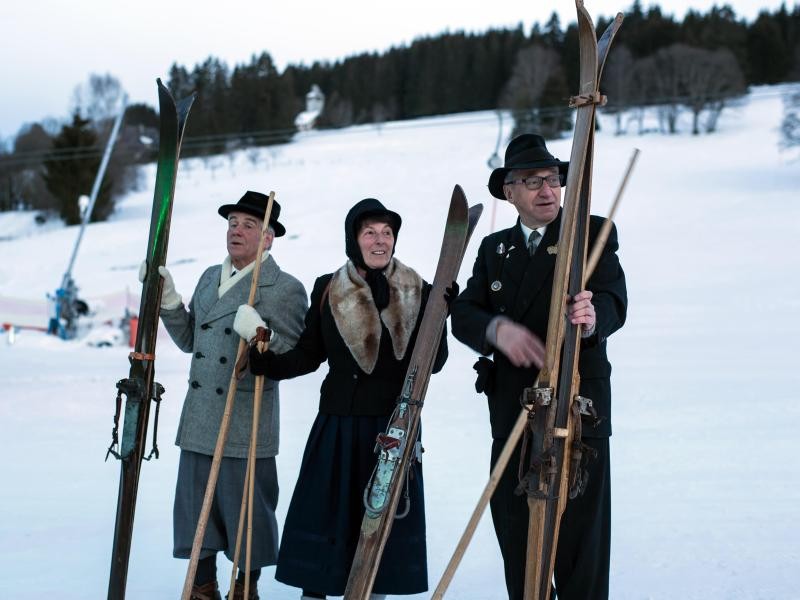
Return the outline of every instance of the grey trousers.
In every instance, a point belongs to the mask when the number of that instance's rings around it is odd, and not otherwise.
[[[201,552],[199,558],[206,558],[222,550],[229,560],[233,560],[247,461],[246,459],[223,457]],[[177,558],[189,558],[210,471],[212,456],[181,450],[173,514],[174,541],[173,556]],[[254,486],[252,552],[250,570],[276,564],[278,551],[278,529],[275,513],[279,492],[275,458],[256,459]],[[245,542],[243,538],[239,568],[245,569]]]

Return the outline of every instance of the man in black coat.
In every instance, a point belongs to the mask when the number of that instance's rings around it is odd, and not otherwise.
[[[516,225],[484,237],[467,287],[452,305],[452,326],[455,337],[483,355],[475,366],[478,372],[477,391],[487,393],[493,441],[491,461],[494,465],[520,411],[520,397],[524,388],[533,385],[543,360],[561,218],[561,192],[569,165],[550,154],[541,135],[525,134],[513,139],[506,150],[504,167],[493,170],[488,185],[493,196],[512,203],[519,215]],[[570,300],[568,318],[582,329],[579,369],[581,395],[592,399],[601,421],[584,424],[582,441],[598,453],[588,465],[589,478],[585,493],[567,502],[561,522],[554,573],[556,594],[560,600],[607,599],[610,553],[610,498],[609,437],[611,433],[610,406],[610,365],[606,355],[606,338],[624,324],[627,302],[625,278],[616,253],[618,246],[616,231],[613,227],[595,271],[585,289]],[[528,518],[527,496],[515,494],[520,450],[518,446],[491,500],[492,517],[504,562],[506,583],[510,600],[523,598]],[[589,230],[589,248],[594,243],[603,220],[592,215]]]

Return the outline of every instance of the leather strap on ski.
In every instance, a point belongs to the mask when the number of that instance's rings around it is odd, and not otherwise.
[[[116,408],[113,422],[114,424],[112,431],[112,441],[108,449],[104,460],[107,461],[109,455],[113,455],[117,460],[121,459],[119,452],[119,442],[118,437],[119,421],[121,410],[122,396],[122,392],[118,387],[118,392],[116,398]]]
[[[597,414],[590,399],[577,395],[574,399],[570,409],[572,414],[573,434],[571,449],[569,471],[569,498],[573,499],[583,494],[588,483],[588,464],[597,457],[597,450],[582,442],[583,419],[587,418],[595,426],[604,419]]]
[[[577,95],[570,98],[569,105],[570,108],[579,108],[585,106],[593,105],[604,106],[607,102],[607,97],[599,92],[595,91],[595,92]]]
[[[155,353],[145,353],[133,351],[129,353],[129,359],[132,360],[155,361]]]
[[[379,434],[376,439],[376,443],[381,449],[386,450],[396,448],[400,446],[400,440],[394,437],[384,434]]]
[[[159,458],[159,452],[157,444],[157,438],[159,418],[161,398],[165,388],[158,382],[154,382],[150,400],[156,403],[155,411],[152,442],[152,447],[150,452],[147,457],[143,457],[143,460],[149,461],[152,457]]]

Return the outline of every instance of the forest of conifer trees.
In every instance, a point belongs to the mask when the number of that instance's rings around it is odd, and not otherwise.
[[[577,87],[578,49],[576,24],[561,24],[555,12],[547,22],[530,28],[494,29],[479,33],[449,32],[415,40],[411,44],[336,60],[288,66],[280,72],[267,50],[232,68],[213,56],[191,67],[173,63],[165,81],[178,98],[197,91],[197,97],[187,129],[183,155],[209,154],[245,146],[288,142],[295,133],[294,117],[304,108],[305,95],[314,83],[326,94],[326,102],[316,126],[325,128],[481,110],[508,109],[515,118],[516,131],[533,129],[555,137],[570,128],[569,96]],[[751,24],[739,18],[729,6],[715,7],[705,13],[690,10],[681,21],[653,6],[645,10],[638,0],[625,13],[625,24],[618,36],[602,84],[610,103],[603,109],[617,116],[617,133],[624,133],[646,107],[657,106],[661,132],[677,133],[678,114],[688,110],[692,116],[692,134],[713,133],[719,115],[729,101],[744,94],[749,86],[800,80],[800,6],[761,12]],[[69,175],[52,157],[54,147],[64,160],[64,139],[74,139],[97,150],[93,154],[80,147],[81,169],[91,171],[100,161],[102,132],[108,129],[107,122],[92,122],[73,115],[58,133],[48,133],[41,124],[31,124],[19,132],[12,151],[0,155],[0,211],[18,207],[57,208],[61,202],[48,191],[60,187],[73,190],[74,184],[58,179]],[[121,153],[130,163],[151,160],[153,151],[141,145],[142,135],[155,136],[158,119],[154,108],[139,103],[127,108]],[[596,25],[600,33],[611,19],[600,17]],[[76,127],[94,130],[95,136],[71,130]]]

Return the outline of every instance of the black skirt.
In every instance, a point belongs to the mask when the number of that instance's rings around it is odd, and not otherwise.
[[[364,511],[363,500],[364,489],[376,465],[375,442],[377,435],[385,431],[389,417],[357,416],[341,416],[319,413],[312,427],[305,449],[302,464],[287,516],[280,547],[276,575],[278,581],[310,591],[336,596],[343,595],[358,540]],[[410,510],[406,517],[394,521],[373,589],[377,594],[413,594],[427,591],[427,571],[423,483],[421,463],[415,462],[409,484]],[[401,497],[398,510],[402,512],[405,501]]]

